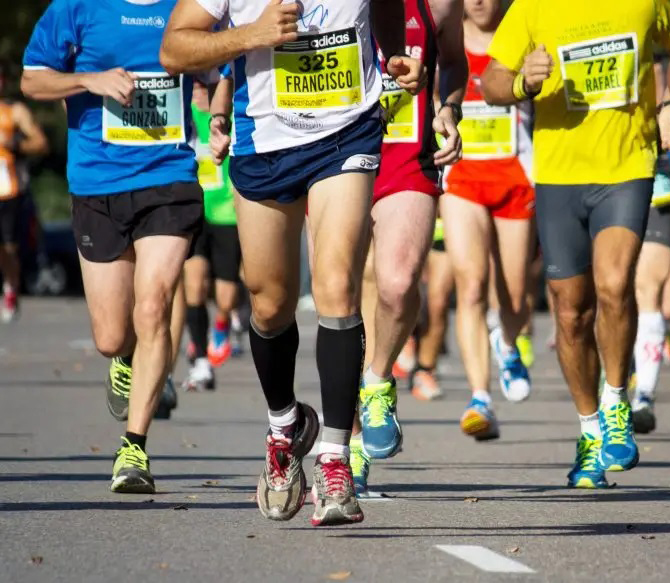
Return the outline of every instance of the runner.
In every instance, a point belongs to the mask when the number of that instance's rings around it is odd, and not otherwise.
[[[607,487],[605,472],[632,469],[640,457],[633,433],[631,409],[626,389],[637,321],[637,310],[634,294],[634,273],[645,229],[652,194],[656,147],[652,38],[667,48],[670,43],[670,3],[666,0],[641,0],[633,4],[624,0],[595,0],[586,4],[577,0],[566,0],[559,5],[549,0],[515,0],[491,43],[489,53],[494,59],[483,76],[483,89],[487,102],[504,106],[534,97],[536,116],[534,130],[534,171],[536,182],[538,229],[558,325],[557,348],[561,365],[580,417],[581,429],[575,464],[568,478],[569,486],[586,488]],[[599,404],[598,389],[599,353],[604,365],[606,380]]]
[[[662,362],[662,356],[666,330],[666,323],[662,311],[663,288],[670,274],[670,202],[670,162],[666,154],[662,154],[658,157],[650,214],[637,268],[635,286],[639,312],[637,333],[634,351],[635,372],[634,376],[635,394],[632,404],[634,430],[639,433],[649,433],[655,429],[654,399]],[[666,77],[662,62],[668,58],[662,54],[655,54],[656,101],[659,107],[662,103]]]
[[[375,285],[377,290],[374,316],[367,324],[374,342],[368,347],[369,363],[362,378],[360,396],[361,437],[355,423],[352,448],[362,463],[353,462],[358,493],[366,489],[368,457],[380,459],[395,456],[402,447],[402,430],[398,421],[396,381],[392,373],[394,363],[416,323],[420,307],[419,284],[433,235],[438,194],[438,166],[454,163],[460,156],[461,146],[457,126],[461,118],[461,103],[467,78],[467,62],[464,55],[462,34],[463,0],[439,2],[424,0],[405,0],[407,53],[421,59],[428,69],[429,86],[415,97],[402,90],[387,73],[385,77],[382,104],[388,116],[379,176],[375,182],[372,216],[373,233],[372,246]],[[438,63],[443,74],[440,85],[441,107],[434,115],[434,83]],[[436,130],[447,138],[444,147],[439,152],[435,137]]]
[[[83,0],[54,0],[36,25],[24,57],[23,92],[36,100],[66,100],[69,130],[67,171],[73,210],[73,227],[79,251],[85,292],[96,346],[101,353],[113,359],[107,393],[109,411],[119,420],[127,418],[127,428],[113,466],[111,491],[143,493],[155,491],[146,450],[147,433],[169,370],[171,358],[170,317],[175,289],[194,233],[200,226],[202,214],[202,191],[196,181],[194,155],[187,143],[190,131],[191,78],[166,73],[157,59],[164,27],[175,0],[140,0],[106,3]]]
[[[294,375],[298,336],[295,312],[299,291],[300,236],[308,198],[311,235],[314,240],[313,292],[319,318],[316,353],[321,382],[324,428],[314,471],[312,525],[357,522],[364,518],[355,496],[349,464],[349,440],[354,417],[364,349],[364,332],[360,312],[360,285],[369,226],[369,210],[375,171],[378,167],[382,135],[378,104],[382,86],[372,34],[378,39],[399,87],[417,93],[423,88],[426,73],[420,61],[405,55],[403,1],[366,0],[284,3],[279,0],[180,0],[171,18],[162,46],[162,61],[169,70],[196,71],[233,61],[235,125],[229,175],[235,188],[238,225],[244,260],[245,281],[252,298],[251,350],[270,413],[266,463],[258,485],[257,502],[265,518],[287,521],[302,507],[307,489],[301,461],[316,439],[319,427],[316,411],[294,399]],[[210,32],[217,22],[234,23],[234,28]]]
[[[23,195],[27,192],[29,176],[25,161],[26,156],[45,155],[48,150],[47,140],[40,126],[34,119],[30,111],[23,103],[3,98],[7,79],[8,69],[6,64],[0,62],[0,278],[3,282],[3,300],[0,309],[0,321],[7,323],[15,319],[18,314],[18,301],[20,289],[20,266],[18,242]]]
[[[531,152],[530,129],[530,112],[528,107],[488,107],[483,101],[480,78],[489,61],[486,50],[504,14],[501,0],[465,0],[465,45],[470,68],[470,79],[464,105],[466,118],[460,127],[464,142],[464,159],[445,170],[443,184],[445,193],[441,200],[441,213],[445,220],[446,240],[454,270],[457,294],[456,322],[457,338],[472,396],[460,420],[462,431],[478,440],[499,438],[499,430],[489,390],[491,347],[498,363],[500,386],[505,397],[514,403],[527,399],[530,392],[529,376],[516,346],[516,339],[527,318],[526,289],[531,243],[533,239],[534,193],[528,174]],[[494,281],[499,308],[492,323],[489,342],[487,323],[488,282],[490,276]]]
[[[215,119],[220,118],[229,127],[233,86],[229,67],[228,76],[217,83],[217,88],[210,105],[206,86],[196,82],[194,88],[192,111],[197,134],[196,153],[199,165],[199,180],[204,192],[205,222],[203,230],[196,241],[194,255],[185,265],[188,328],[193,346],[193,362],[183,386],[187,390],[215,389],[213,367],[221,366],[233,354],[230,333],[231,313],[237,301],[241,255],[237,230],[232,187],[228,175],[228,157],[221,166],[215,164],[211,154],[209,143],[210,110]],[[217,314],[208,348],[209,315],[206,304],[209,293],[210,272],[214,282],[214,291],[217,308]]]

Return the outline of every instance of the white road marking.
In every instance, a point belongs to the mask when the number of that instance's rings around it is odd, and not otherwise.
[[[367,492],[357,497],[361,500],[363,500],[366,502],[391,502],[395,500],[388,496],[383,493],[372,490],[368,490]]]
[[[435,545],[437,549],[469,563],[483,571],[498,573],[535,573],[534,570],[519,562],[497,553],[483,546],[471,545]]]

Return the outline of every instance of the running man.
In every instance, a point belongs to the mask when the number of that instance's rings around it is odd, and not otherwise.
[[[441,200],[441,212],[445,222],[446,240],[453,266],[457,290],[456,331],[465,370],[472,394],[460,421],[462,431],[478,440],[499,438],[499,430],[489,390],[490,370],[490,348],[494,352],[499,368],[499,381],[503,394],[509,401],[520,402],[528,398],[530,391],[529,377],[516,346],[516,339],[527,318],[526,288],[531,242],[534,238],[534,190],[528,177],[531,153],[530,126],[530,107],[526,106],[489,107],[483,100],[480,77],[490,61],[486,51],[504,14],[501,0],[465,0],[465,43],[470,69],[470,78],[464,104],[465,120],[460,126],[464,144],[463,160],[445,170],[443,185],[445,193]],[[490,277],[495,283],[499,308],[490,336],[487,324],[488,283]]]
[[[235,122],[229,173],[236,191],[236,207],[246,283],[252,298],[251,351],[269,410],[270,429],[266,438],[267,456],[256,496],[262,515],[273,520],[288,520],[298,512],[306,497],[306,481],[301,461],[316,439],[320,427],[315,410],[295,400],[294,377],[298,335],[295,312],[298,299],[300,239],[307,203],[314,246],[313,291],[319,318],[316,352],[323,404],[324,428],[314,471],[312,525],[354,522],[364,519],[354,492],[349,460],[349,441],[356,407],[365,340],[360,311],[360,286],[369,230],[369,216],[375,172],[379,165],[382,134],[379,106],[382,86],[372,34],[378,40],[399,88],[419,93],[426,82],[422,61],[405,56],[404,9],[402,0],[303,1],[299,3],[259,0],[180,0],[170,20],[160,56],[168,71],[198,71],[233,61]],[[218,23],[235,25],[216,33],[210,30]]]
[[[421,60],[427,68],[429,85],[416,96],[406,93],[386,72],[382,101],[387,117],[380,172],[375,184],[372,214],[372,249],[377,299],[373,322],[368,322],[368,329],[374,327],[373,344],[369,349],[370,362],[363,375],[360,393],[360,418],[362,426],[362,444],[356,434],[352,442],[358,451],[361,447],[370,458],[387,458],[395,455],[401,449],[402,433],[397,417],[397,400],[396,381],[392,374],[393,365],[415,325],[420,307],[419,284],[433,236],[439,192],[437,167],[453,163],[460,157],[461,144],[457,126],[461,118],[461,104],[467,80],[467,63],[464,52],[462,30],[463,0],[441,2],[428,0],[405,0],[407,53]],[[441,105],[436,115],[433,102],[437,63],[443,73],[440,89]],[[444,136],[446,144],[438,150],[435,131]],[[357,485],[361,490],[362,482],[357,475]]]
[[[101,3],[88,0],[54,0],[36,25],[24,57],[23,92],[36,100],[66,100],[68,121],[68,178],[72,199],[74,232],[79,251],[83,281],[96,346],[102,354],[113,359],[119,374],[113,377],[107,393],[109,411],[118,419],[127,418],[127,428],[113,466],[111,491],[142,493],[155,491],[146,450],[147,433],[171,364],[170,316],[173,298],[194,231],[200,228],[202,213],[202,191],[196,180],[194,153],[189,146],[191,78],[166,73],[158,59],[163,30],[176,1],[172,0],[141,0]]]
[[[633,4],[625,0],[595,0],[588,3],[572,0],[557,3],[550,0],[516,0],[508,11],[488,50],[493,59],[483,77],[483,92],[488,103],[504,106],[531,99],[535,100],[534,153],[538,229],[557,320],[557,349],[562,369],[579,413],[581,428],[575,465],[568,476],[568,486],[584,488],[607,487],[605,472],[631,469],[638,463],[639,455],[633,432],[631,408],[626,388],[637,324],[637,309],[634,292],[635,269],[646,227],[656,161],[656,107],[653,72],[652,38],[667,48],[670,44],[670,2],[666,0],[641,0]],[[598,394],[599,354],[603,362],[606,380],[599,403]]]
[[[23,103],[3,98],[8,70],[6,64],[0,62],[0,278],[3,282],[3,297],[0,309],[0,321],[7,323],[15,319],[18,314],[18,303],[20,287],[19,233],[23,196],[28,188],[29,175],[25,162],[25,156],[45,155],[48,150],[47,140],[40,126],[33,117],[30,111]]]
[[[193,346],[193,362],[183,386],[187,390],[214,389],[215,383],[213,368],[223,365],[232,353],[230,334],[231,311],[235,308],[240,280],[241,253],[237,229],[232,186],[228,174],[229,161],[227,156],[222,164],[215,164],[209,145],[210,123],[224,120],[225,134],[229,133],[233,83],[229,73],[216,84],[216,89],[210,105],[207,87],[196,81],[194,85],[192,112],[197,134],[195,149],[199,166],[198,177],[204,192],[205,224],[194,245],[194,256],[186,262],[185,271],[188,328]],[[211,279],[214,283],[214,293],[217,309],[217,314],[208,347],[209,317],[207,306]]]

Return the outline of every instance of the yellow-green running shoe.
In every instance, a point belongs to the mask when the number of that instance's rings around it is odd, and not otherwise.
[[[533,366],[535,358],[534,349],[531,335],[522,334],[517,337],[516,344],[519,351],[522,362],[526,368],[530,368]]]
[[[115,357],[111,359],[109,373],[105,382],[106,388],[107,405],[110,412],[114,418],[120,421],[124,421],[128,418],[129,397],[131,386],[132,372],[132,368],[124,363],[122,357]]]
[[[397,396],[395,378],[378,384],[370,384],[363,386],[360,390],[360,416],[362,428],[362,435],[363,445],[370,458],[381,459],[392,457],[401,450],[402,442],[402,431],[397,416]]]
[[[605,476],[605,472],[598,460],[602,445],[602,439],[596,438],[590,434],[584,433],[580,437],[577,443],[577,451],[575,464],[568,475],[568,486],[572,488],[593,489],[607,488],[608,484]]]
[[[128,493],[154,493],[155,489],[154,480],[150,472],[150,463],[147,454],[136,444],[130,443],[127,438],[121,437],[122,443],[121,447],[117,451],[113,469],[112,482],[110,488],[113,492]]]
[[[364,452],[362,438],[359,436],[350,438],[350,464],[356,493],[357,497],[367,492],[367,483],[371,461],[369,456]]]

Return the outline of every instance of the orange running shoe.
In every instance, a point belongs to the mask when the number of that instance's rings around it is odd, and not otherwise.
[[[416,399],[424,401],[429,401],[441,398],[444,394],[439,385],[433,371],[422,369],[414,371],[411,387],[411,393]]]

